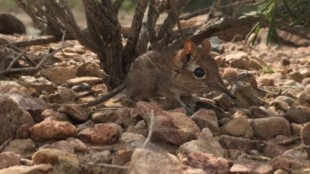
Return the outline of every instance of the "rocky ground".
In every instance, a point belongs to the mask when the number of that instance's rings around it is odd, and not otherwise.
[[[96,107],[82,107],[78,104],[84,103],[105,94],[107,90],[105,83],[108,77],[100,68],[96,55],[82,46],[76,41],[65,41],[69,46],[48,59],[38,73],[9,73],[0,80],[0,174],[15,173],[132,173],[159,173],[207,174],[212,173],[272,173],[281,174],[310,172],[309,150],[310,140],[310,117],[310,47],[265,46],[263,43],[255,47],[250,47],[242,42],[214,44],[223,53],[211,52],[221,68],[221,73],[228,87],[236,96],[235,101],[220,93],[214,92],[204,95],[209,98],[208,102],[217,106],[212,109],[205,108],[203,102],[197,107],[197,111],[189,116],[183,108],[167,110],[155,103],[139,102],[134,106],[128,107],[122,103],[124,96],[120,94],[107,102]],[[22,50],[37,63],[48,53],[48,49],[55,50],[62,45],[58,43],[46,45],[26,47]],[[14,68],[23,68],[28,66],[25,60],[20,59]],[[11,40],[21,40],[26,38],[20,37],[10,37]]]

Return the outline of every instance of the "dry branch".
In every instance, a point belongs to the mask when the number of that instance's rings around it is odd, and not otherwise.
[[[151,118],[149,128],[148,135],[145,141],[142,146],[142,148],[145,148],[148,143],[150,142],[153,132],[153,130],[155,122],[155,117],[154,110],[151,110],[150,112]]]
[[[124,54],[125,58],[124,59],[125,63],[131,62],[134,57],[135,59],[135,49],[137,45],[140,32],[142,27],[142,23],[145,11],[147,6],[148,0],[139,0],[136,8],[132,22],[131,27],[130,33],[125,47],[124,48]]]
[[[12,60],[9,65],[4,71],[0,73],[0,75],[2,75],[15,72],[31,72],[39,70],[39,68],[41,68],[44,62],[49,58],[66,47],[68,46],[62,45],[61,47],[48,54],[42,58],[40,62],[34,67],[20,68],[12,68],[12,67],[17,60],[19,59],[22,54],[21,54]]]
[[[198,30],[191,38],[195,43],[199,43],[203,41],[203,40],[212,36],[218,35],[220,33],[227,33],[227,30],[234,29],[238,29],[243,27],[248,28],[250,29],[252,25],[253,25],[260,19],[256,17],[249,17],[251,16],[247,17],[241,18],[240,19],[236,17],[228,18],[226,18],[214,19],[206,24],[202,25]]]

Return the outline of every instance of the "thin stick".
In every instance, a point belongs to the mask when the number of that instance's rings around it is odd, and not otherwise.
[[[43,64],[46,60],[61,50],[70,45],[66,45],[68,46],[63,46],[48,54],[39,62],[40,63],[36,65],[38,66],[27,68],[19,68],[7,69],[4,71],[0,73],[0,75],[6,74],[12,72],[29,72],[38,70]]]
[[[15,63],[21,58],[23,54],[22,53],[20,54],[13,59],[10,63],[6,69],[6,71],[12,68]]]
[[[154,110],[151,110],[151,111],[150,115],[151,113],[151,118],[149,128],[148,135],[143,145],[142,144],[142,148],[145,148],[146,146],[150,141],[152,136],[153,130],[155,119],[155,117]]]
[[[102,163],[87,162],[80,161],[80,163],[87,165],[98,166],[107,168],[116,169],[124,170],[128,170],[128,167],[117,165]]]
[[[184,34],[182,30],[181,23],[180,25],[179,13],[181,12],[178,12],[177,5],[177,4],[176,0],[170,0],[170,5],[172,10],[174,14],[176,19],[176,23],[180,34],[182,39],[183,39],[184,42],[186,39]]]

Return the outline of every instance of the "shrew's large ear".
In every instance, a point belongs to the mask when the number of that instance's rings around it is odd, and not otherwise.
[[[195,54],[197,50],[197,46],[196,45],[191,39],[187,39],[184,43],[184,47],[182,51],[181,59],[183,60],[180,60],[184,63],[186,63],[190,61],[193,61],[194,57],[195,59]]]
[[[181,49],[173,60],[175,65],[179,68],[183,67],[184,66],[189,62],[195,61],[194,60],[196,56],[195,55],[197,51],[197,47],[195,43],[191,40],[189,39],[184,42],[184,46],[183,49]]]
[[[202,50],[204,54],[210,55],[211,49],[211,45],[209,40],[207,39],[206,39],[202,42],[201,47],[202,45]]]

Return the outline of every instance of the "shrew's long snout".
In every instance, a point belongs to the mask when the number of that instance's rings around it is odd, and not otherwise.
[[[232,99],[236,99],[235,95],[232,94],[227,88],[224,84],[223,81],[220,76],[217,76],[216,81],[215,79],[215,83],[217,90],[218,90],[225,93],[227,95]]]
[[[232,99],[236,99],[235,95],[234,95],[225,87],[219,86],[219,90],[223,92],[227,95]]]

